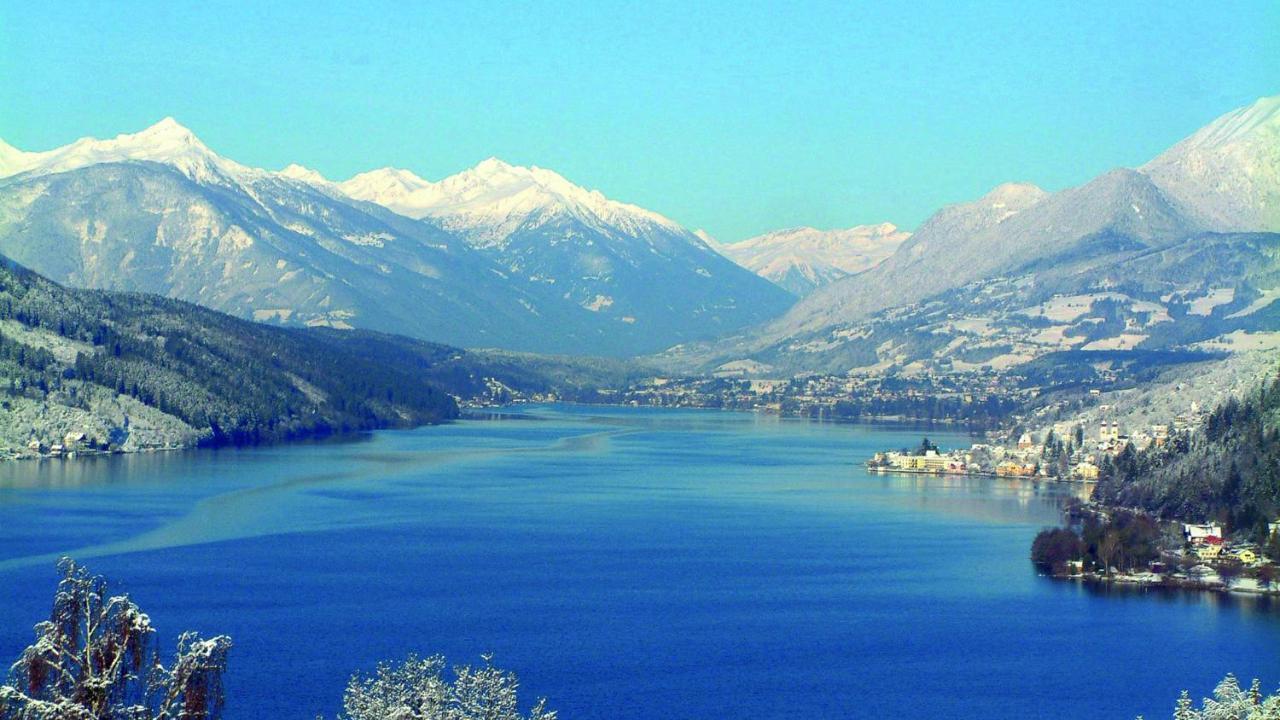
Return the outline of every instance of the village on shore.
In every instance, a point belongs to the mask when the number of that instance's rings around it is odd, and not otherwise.
[[[1068,506],[1068,527],[1047,529],[1036,536],[1031,559],[1053,577],[1108,584],[1196,589],[1261,594],[1280,594],[1280,517],[1268,523],[1263,538],[1237,533],[1229,537],[1220,522],[1166,522],[1138,510],[1108,507],[1093,501]],[[1092,488],[1099,479],[1102,466],[1124,452],[1138,452],[1198,433],[1205,415],[1194,402],[1188,411],[1167,422],[1125,432],[1116,421],[1102,421],[1092,437],[1086,435],[1083,423],[1061,423],[1044,431],[1040,438],[1028,431],[1018,432],[1016,441],[1008,443],[1009,435],[961,449],[944,450],[925,438],[917,447],[877,452],[865,465],[871,473],[958,475],[1080,483]]]
[[[1033,544],[1032,559],[1054,578],[1101,584],[1114,584],[1155,588],[1187,589],[1265,595],[1280,595],[1280,518],[1267,524],[1265,536],[1261,545],[1243,536],[1227,538],[1221,523],[1162,523],[1132,515],[1121,523],[1131,525],[1125,532],[1106,532],[1107,528],[1115,526],[1115,513],[1132,513],[1125,510],[1109,510],[1093,506],[1083,506],[1075,511],[1094,514],[1102,533],[1094,532],[1093,545],[1087,539],[1091,533],[1086,524],[1042,531]],[[1142,531],[1132,532],[1132,525],[1143,522],[1156,531],[1144,538]],[[1060,540],[1067,533],[1074,535],[1074,549],[1064,550]],[[1065,560],[1067,554],[1079,556]]]
[[[1019,432],[1015,442],[996,434],[992,442],[974,443],[969,448],[946,451],[927,442],[916,448],[877,452],[866,464],[871,472],[917,473],[1037,478],[1086,483],[1096,482],[1099,478],[1102,458],[1116,456],[1129,447],[1138,452],[1153,446],[1164,447],[1174,433],[1193,433],[1203,420],[1204,414],[1197,403],[1192,403],[1189,411],[1174,418],[1169,423],[1157,424],[1125,433],[1116,421],[1103,421],[1093,438],[1088,437],[1082,422],[1059,423],[1045,431],[1039,441],[1032,431]]]

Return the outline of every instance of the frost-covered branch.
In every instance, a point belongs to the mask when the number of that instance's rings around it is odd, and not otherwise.
[[[357,674],[351,678],[344,696],[344,713],[339,720],[555,720],[556,712],[547,710],[545,700],[539,700],[526,716],[518,710],[518,682],[515,674],[493,667],[490,656],[483,656],[483,667],[459,666],[452,668],[452,682],[445,677],[446,660],[439,655],[426,658],[411,655],[401,664],[380,663],[373,676],[365,677]]]
[[[1215,687],[1212,698],[1204,698],[1198,710],[1188,693],[1184,691],[1176,702],[1173,715],[1174,720],[1280,720],[1280,691],[1273,695],[1264,695],[1259,680],[1255,679],[1248,690],[1242,688],[1234,675],[1229,675]]]
[[[93,575],[66,557],[58,563],[61,576],[49,620],[35,625],[36,638],[10,670],[8,684],[0,687],[0,720],[214,720],[220,717],[223,705],[222,678],[231,641],[223,635],[205,641],[190,633],[182,635],[172,669],[162,666],[149,617],[125,595],[109,596],[105,579]]]

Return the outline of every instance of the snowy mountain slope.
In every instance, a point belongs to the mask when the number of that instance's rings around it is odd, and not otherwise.
[[[460,236],[512,276],[537,285],[610,323],[628,326],[623,332],[648,336],[649,344],[674,343],[693,337],[710,337],[776,316],[793,302],[789,295],[716,253],[704,240],[668,218],[640,207],[608,199],[598,191],[581,188],[551,170],[513,166],[491,157],[470,169],[433,183],[404,170],[386,168],[361,174],[335,186],[347,196],[376,203],[408,217],[419,218]]]
[[[1215,351],[1280,340],[1280,267],[1275,254],[1280,234],[1200,234],[1154,248],[1119,247],[1097,254],[1058,261],[1030,272],[985,278],[918,302],[883,310],[861,318],[787,336],[770,345],[708,364],[708,370],[733,360],[780,375],[802,372],[914,374],[1006,370],[1054,352],[1205,349]]]
[[[249,168],[217,155],[206,146],[189,130],[169,116],[138,133],[117,135],[114,139],[104,140],[86,137],[65,146],[44,152],[24,152],[0,142],[0,177],[24,173],[30,176],[54,174],[104,163],[135,161],[155,162],[171,166],[195,182],[227,184],[266,176],[267,172]]]
[[[444,227],[464,233],[478,246],[499,245],[516,232],[559,219],[570,218],[585,227],[605,235],[647,233],[658,227],[673,233],[688,233],[685,229],[663,216],[640,207],[608,199],[599,192],[578,187],[553,171],[541,168],[513,166],[492,157],[471,168],[434,183],[425,180],[406,170],[385,168],[360,174],[337,185],[348,196],[377,203],[409,217],[437,219]]]
[[[81,286],[151,291],[256,319],[293,324],[367,327],[456,344],[548,352],[625,355],[658,350],[676,341],[708,337],[765,319],[788,305],[786,294],[722,258],[674,223],[654,221],[643,237],[625,234],[635,223],[599,229],[609,214],[587,216],[586,205],[542,206],[501,244],[474,249],[476,234],[432,216],[418,221],[350,195],[315,172],[294,164],[277,173],[250,168],[217,155],[176,122],[168,119],[146,130],[108,140],[85,139],[48,152],[25,152],[0,144],[0,251],[57,281]],[[422,184],[410,174],[378,172],[342,183],[356,195],[411,190]],[[513,209],[537,193],[516,192],[524,198],[501,206]],[[457,180],[446,186],[474,188],[474,183]],[[640,210],[628,218],[659,216]],[[590,201],[615,206],[587,192]],[[560,187],[564,196],[583,194]]]
[[[57,174],[0,179],[0,252],[59,281],[84,287],[155,292],[254,319],[294,324],[368,327],[426,337],[450,337],[474,346],[514,343],[535,323],[520,299],[465,243],[385,211],[385,218],[298,186],[266,178],[247,186],[226,187],[197,185],[171,167],[154,163],[106,163]]]
[[[781,286],[798,296],[803,296],[822,286],[844,277],[869,269],[891,255],[911,235],[889,223],[825,231],[809,227],[790,228],[769,233],[731,244],[718,244],[714,247],[732,260]]]
[[[709,367],[739,359],[767,360],[795,368],[814,362],[829,370],[840,346],[859,347],[857,363],[867,359],[862,334],[850,329],[881,314],[900,315],[923,303],[937,303],[936,311],[957,316],[971,311],[959,289],[979,283],[995,292],[999,281],[1036,284],[1044,275],[1068,266],[1085,278],[1104,276],[1120,261],[1137,274],[1145,257],[1205,232],[1223,232],[1264,222],[1276,166],[1273,143],[1265,147],[1274,122],[1273,104],[1264,101],[1223,117],[1140,170],[1116,169],[1086,183],[1051,195],[1029,184],[1004,184],[977,201],[943,208],[926,222],[894,254],[870,270],[834,282],[813,292],[780,318],[714,344],[692,344],[669,352],[666,357],[675,365]],[[1280,260],[1263,250],[1249,255],[1250,270],[1262,273]],[[1268,286],[1239,288],[1263,305],[1271,295]],[[1228,243],[1219,246],[1225,263],[1245,246]],[[1152,284],[1174,279],[1158,274],[1168,268],[1146,278]]]
[[[1271,231],[1280,230],[1280,95],[1260,99],[1251,105],[1227,113],[1149,162],[1140,169],[1168,194],[1195,213],[1206,224],[1220,230]]]
[[[927,221],[894,255],[870,270],[835,282],[809,295],[787,314],[767,325],[728,352],[736,353],[818,333],[827,328],[843,327],[882,312],[944,297],[969,283],[998,278],[1029,277],[1056,266],[1112,258],[1116,252],[1138,252],[1181,240],[1203,228],[1187,218],[1147,177],[1131,170],[1115,170],[1079,187],[1048,195],[1031,185],[1003,185],[977,202],[946,208]]]

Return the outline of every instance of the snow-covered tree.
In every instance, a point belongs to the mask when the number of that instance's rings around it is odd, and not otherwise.
[[[340,720],[555,720],[556,712],[546,710],[546,699],[539,700],[526,716],[518,710],[518,682],[515,674],[494,667],[488,655],[482,656],[484,663],[480,668],[467,665],[452,668],[452,681],[445,677],[446,661],[441,655],[424,658],[411,655],[400,664],[381,663],[372,676],[353,675],[344,694],[344,712]]]
[[[231,642],[225,635],[203,641],[193,633],[184,633],[179,639],[176,657],[168,669],[161,664],[153,627],[148,616],[125,595],[109,595],[105,578],[94,576],[66,557],[58,563],[62,574],[49,620],[35,626],[36,640],[10,669],[9,683],[0,687],[0,720],[215,720],[221,716],[223,700],[222,679]]]
[[[1244,690],[1233,675],[1228,675],[1214,690],[1213,697],[1204,699],[1201,704],[1201,708],[1197,710],[1188,693],[1184,691],[1176,702],[1173,716],[1175,720],[1280,720],[1280,693],[1268,696],[1263,695],[1260,682],[1255,679],[1248,690]]]

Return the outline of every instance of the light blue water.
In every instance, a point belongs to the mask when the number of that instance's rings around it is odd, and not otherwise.
[[[564,718],[822,718],[826,717],[1099,718],[1168,717],[1179,689],[1205,695],[1226,672],[1280,683],[1280,610],[1272,603],[1193,594],[1101,593],[1037,577],[1026,560],[1030,539],[1041,526],[1054,523],[1068,487],[1009,481],[867,475],[859,463],[875,450],[916,444],[921,433],[780,420],[735,413],[558,407],[530,408],[533,419],[469,421],[416,431],[386,432],[355,442],[0,466],[0,665],[15,660],[50,605],[57,555],[72,554],[134,596],[170,640],[183,628],[233,635],[228,718],[308,719],[337,711],[350,672],[415,651],[475,662],[484,651],[520,674],[526,695],[546,695]],[[946,446],[968,440],[929,433]]]

